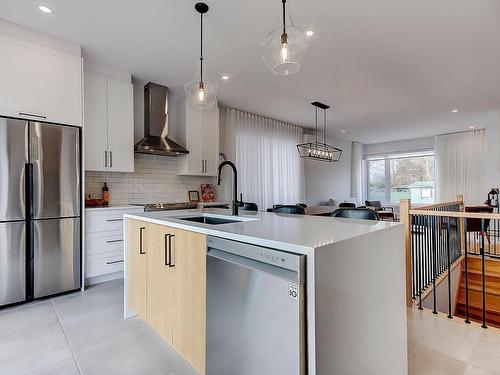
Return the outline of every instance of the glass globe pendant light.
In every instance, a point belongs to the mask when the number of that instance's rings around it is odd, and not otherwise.
[[[270,32],[262,42],[260,48],[262,57],[270,69],[277,75],[290,75],[298,72],[305,57],[309,42],[305,31],[293,25],[290,17],[290,25],[286,25],[286,0],[282,0],[282,18],[283,24],[278,28]]]
[[[217,94],[218,84],[205,80],[203,76],[204,71],[203,68],[203,14],[207,13],[209,9],[208,5],[200,2],[195,5],[195,9],[200,15],[200,60],[199,64],[200,72],[200,77],[195,79],[184,86],[186,98],[193,107],[201,109],[208,109],[214,106],[217,101]]]

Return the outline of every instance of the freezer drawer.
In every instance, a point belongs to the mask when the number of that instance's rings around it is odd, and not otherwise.
[[[17,222],[0,223],[0,306],[23,301],[26,299],[25,287],[26,283],[26,266],[25,227],[25,221]]]
[[[28,161],[27,141],[28,125],[27,121],[0,118],[0,217],[0,221],[8,221],[21,220],[25,219],[25,194],[24,177],[25,165]]]
[[[278,274],[272,274],[277,267],[264,264],[261,269],[255,268],[260,263],[243,257],[231,255],[224,259],[224,253],[209,249],[207,260],[207,352],[206,375],[251,375],[262,374],[285,375],[305,375],[304,289],[304,285],[282,277]]]
[[[71,127],[42,123],[30,122],[30,160],[33,165],[33,219],[41,219],[80,216],[80,164],[79,141],[79,129]]]
[[[80,218],[68,218],[64,219],[37,220],[33,221],[34,232],[33,235],[34,257],[34,297],[36,298],[71,290],[78,289],[81,284],[81,278],[80,231]]]

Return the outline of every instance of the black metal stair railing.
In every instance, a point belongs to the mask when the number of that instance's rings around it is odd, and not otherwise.
[[[452,279],[451,274],[454,264],[463,256],[465,291],[465,307],[462,299],[461,305],[466,324],[471,322],[471,313],[470,296],[471,290],[475,293],[480,291],[481,300],[480,304],[481,316],[478,315],[479,305],[475,309],[475,320],[480,321],[482,327],[487,329],[486,300],[487,295],[485,263],[487,258],[493,259],[500,257],[500,251],[496,251],[499,240],[500,215],[461,212],[461,205],[457,204],[425,210],[410,210],[410,223],[411,233],[410,240],[411,256],[412,296],[418,305],[418,309],[423,309],[422,302],[424,298],[432,298],[432,312],[438,314],[437,284],[446,278],[447,298],[447,311],[442,311],[447,313],[448,318],[453,319]],[[473,289],[471,287],[470,273],[478,270],[470,271],[469,262],[471,256],[480,260],[481,268],[479,277],[475,277]],[[477,287],[478,279],[480,279],[480,288]],[[456,288],[460,288],[460,279]],[[476,294],[475,302],[479,302]]]
[[[460,205],[440,207],[433,210],[429,210],[429,214],[424,214],[412,215],[411,226],[411,245],[413,292],[413,298],[418,300],[419,309],[422,309],[422,297],[427,288],[432,285],[433,301],[433,312],[437,313],[436,286],[437,279],[446,273],[449,274],[451,270],[451,265],[461,256],[460,245],[460,222],[457,218],[437,216],[433,215],[431,211],[449,211],[456,212],[460,210]],[[448,294],[449,298],[448,309],[448,316],[451,317],[451,281],[448,277]]]

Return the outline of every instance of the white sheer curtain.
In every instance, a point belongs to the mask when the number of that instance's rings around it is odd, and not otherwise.
[[[456,199],[456,194],[464,194],[464,201],[468,204],[478,204],[483,203],[489,190],[486,184],[486,177],[485,170],[487,159],[487,139],[485,130],[471,131],[437,136],[435,145],[436,153],[436,164],[437,190],[438,202],[452,201]]]
[[[235,109],[227,108],[224,111],[225,120],[229,125],[234,127],[235,137],[236,164],[239,172],[239,189],[243,196],[244,201],[257,203],[259,210],[263,211],[275,204],[296,204],[304,201],[304,168],[302,159],[298,156],[296,145],[302,141],[302,128],[297,126]]]

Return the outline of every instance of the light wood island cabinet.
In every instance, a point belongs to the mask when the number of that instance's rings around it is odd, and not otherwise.
[[[202,374],[205,374],[205,356],[206,304],[205,300],[206,276],[206,236],[201,234],[160,225],[127,219],[127,236],[128,240],[127,259],[127,302],[130,307]]]

